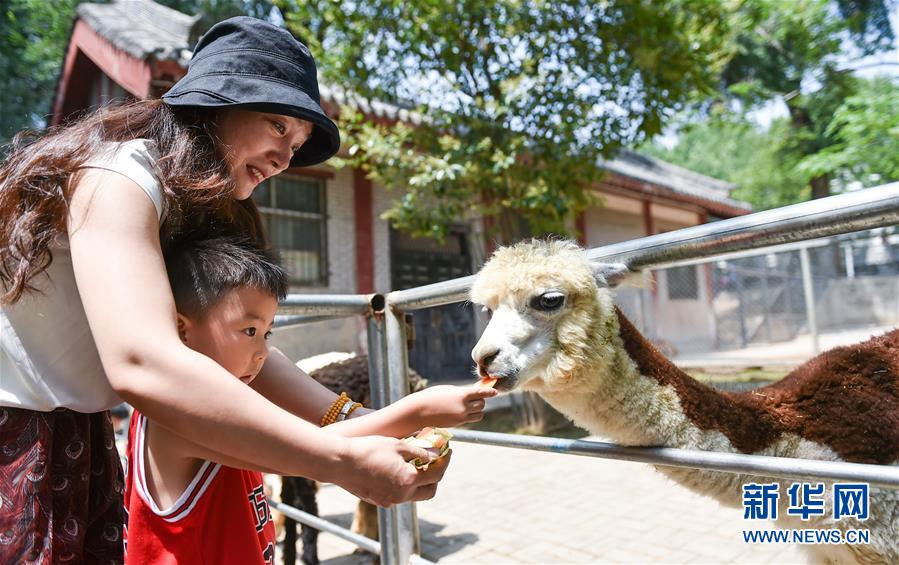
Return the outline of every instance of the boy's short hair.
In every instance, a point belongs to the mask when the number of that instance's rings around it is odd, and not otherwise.
[[[279,301],[286,296],[288,285],[288,276],[273,254],[259,247],[247,238],[235,236],[220,236],[210,237],[184,236],[167,246],[164,257],[169,280],[178,313],[201,321],[211,308],[229,291],[239,288],[252,287],[270,294]]]

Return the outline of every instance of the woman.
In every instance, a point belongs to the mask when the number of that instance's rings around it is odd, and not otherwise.
[[[387,437],[348,438],[320,431],[304,420],[318,421],[335,396],[306,377],[282,353],[273,350],[251,391],[210,359],[182,345],[176,329],[174,305],[161,251],[171,235],[201,225],[203,229],[241,230],[261,238],[259,216],[248,197],[261,181],[289,167],[322,163],[339,149],[338,129],[320,108],[314,61],[306,48],[283,30],[259,20],[241,17],[218,23],[198,42],[187,75],[162,99],[102,110],[26,146],[20,140],[0,172],[0,375],[0,562],[122,560],[122,478],[107,410],[124,399],[164,427],[215,454],[223,464],[329,481],[380,505],[431,498],[447,466],[443,459],[422,473],[406,462],[427,453]],[[451,425],[480,417],[484,397],[466,392],[444,394],[432,409],[433,425]]]

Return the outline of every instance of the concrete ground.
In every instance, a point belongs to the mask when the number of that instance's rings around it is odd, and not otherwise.
[[[417,504],[424,557],[434,562],[475,564],[516,563],[799,563],[807,561],[796,545],[749,545],[742,542],[741,531],[748,526],[742,519],[742,509],[720,507],[715,501],[691,493],[644,464],[454,442],[452,463],[434,500]],[[338,487],[324,484],[318,497],[322,517],[349,527],[356,499]],[[319,547],[323,565],[368,564],[371,559],[353,554],[355,546],[331,535],[321,533]],[[772,529],[769,522],[753,522],[752,529]]]

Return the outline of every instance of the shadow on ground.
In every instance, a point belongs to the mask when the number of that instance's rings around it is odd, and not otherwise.
[[[435,562],[456,552],[467,546],[477,543],[479,539],[477,534],[466,532],[448,536],[444,536],[439,533],[447,526],[420,519],[419,524],[422,548],[422,557]],[[373,565],[378,563],[376,556],[360,550],[359,553],[351,553],[327,559],[321,561],[321,565]],[[349,529],[354,515],[350,513],[323,515],[323,519],[340,526]],[[298,557],[302,550],[302,544],[298,540]],[[279,550],[279,555],[283,553]]]
[[[419,523],[422,551],[422,557],[431,561],[435,561],[453,554],[465,547],[479,542],[479,537],[476,533],[465,532],[444,536],[439,533],[445,528],[445,524],[438,524],[419,518]]]

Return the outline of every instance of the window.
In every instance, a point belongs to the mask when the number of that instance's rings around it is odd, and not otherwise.
[[[666,273],[669,299],[675,299],[694,300],[699,299],[697,269],[695,265],[675,267],[667,269]]]
[[[254,191],[253,197],[259,207],[272,244],[278,252],[292,284],[306,286],[328,286],[325,196],[325,184],[322,180],[283,174],[267,180]]]

